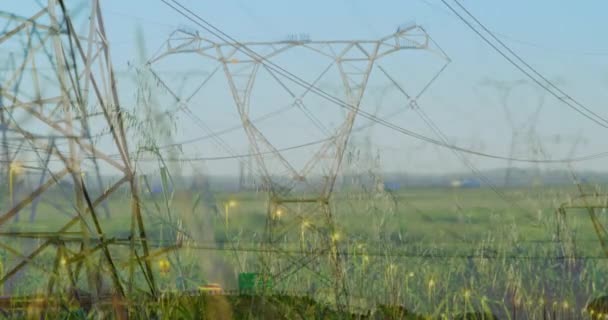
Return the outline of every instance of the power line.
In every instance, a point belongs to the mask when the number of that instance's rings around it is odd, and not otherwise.
[[[468,167],[471,172],[477,176],[501,199],[515,208],[525,213],[529,212],[510,199],[495,186],[486,175],[485,175],[478,169],[474,165],[471,161],[464,156],[462,152],[459,152],[453,149],[450,149],[456,157],[460,159],[464,165]],[[424,111],[415,104],[417,97],[413,100],[411,98],[398,82],[385,71],[381,66],[380,69],[384,74],[403,95],[408,99],[412,101],[412,106],[416,111],[420,117],[444,144],[450,144],[449,139]]]
[[[271,70],[300,86],[308,89],[320,97],[344,108],[354,111],[355,107],[342,100],[311,84],[257,53],[213,25],[175,0],[170,0],[183,9],[200,21],[198,21],[173,5],[166,0],[160,0],[165,4],[186,18],[216,37],[229,44],[238,50],[255,59],[265,66],[269,71]],[[521,159],[489,154],[447,144],[442,142],[422,135],[404,128],[380,118],[363,110],[358,110],[358,114],[367,119],[393,130],[414,138],[444,147],[449,148],[479,156],[501,160],[509,160],[519,162],[542,163],[561,163],[570,161],[551,160]],[[585,159],[591,159],[608,155],[608,151],[601,154],[591,155],[591,157],[585,157]]]
[[[505,59],[538,85],[555,97],[580,114],[604,128],[608,128],[608,121],[585,106],[570,96],[554,84],[530,65],[499,39],[462,5],[456,0],[452,0],[485,31],[512,55],[533,73],[542,79],[548,86],[535,77],[526,70],[505,53],[495,44],[487,38],[453,7],[445,0],[441,0],[443,4],[449,8],[455,15]],[[562,95],[565,97],[559,96],[552,88]],[[588,114],[579,109],[579,107],[588,112]],[[574,104],[570,103],[571,100]]]
[[[462,5],[457,0],[453,1],[461,8],[477,23],[494,39],[505,48],[522,63],[553,88],[580,107],[607,123],[608,123],[608,120],[607,120],[594,112],[573,98],[540,73],[517,54],[499,39]]]
[[[235,154],[236,153],[226,156],[200,157],[187,158],[175,159],[166,159],[163,161],[170,162],[177,162],[200,161],[207,161],[222,160],[239,159],[251,157],[256,156],[261,156],[275,154],[275,151],[267,151],[263,152],[255,153]],[[292,150],[300,149],[320,144],[331,140],[335,137],[330,137],[332,138],[328,138],[312,141],[307,143],[276,149],[277,152],[291,151]],[[138,159],[138,161],[156,161],[159,159]]]
[[[374,115],[359,109],[333,96],[311,84],[257,53],[211,24],[198,15],[182,5],[177,0],[172,0],[172,2],[199,20],[199,22],[165,0],[161,0],[166,4],[177,12],[223,41],[232,45],[235,49],[244,53],[250,56],[261,63],[269,72],[273,71],[300,86],[304,87],[325,99],[330,101],[342,107],[358,113],[366,118],[396,131],[412,136],[450,148],[454,152],[461,149],[451,145],[438,129],[423,118],[438,134],[443,141],[438,141],[415,133],[394,124],[378,118]],[[472,171],[484,180],[488,179],[480,172],[465,158],[461,154],[457,154]],[[490,183],[489,185],[495,193],[508,203],[519,209],[522,209],[515,205],[501,193]],[[542,83],[530,75],[522,68],[496,48],[501,54],[540,85],[544,87]],[[579,110],[574,106],[568,103],[573,109],[599,124],[608,128],[600,122]],[[545,87],[550,92],[555,96],[559,98],[553,91]]]
[[[479,156],[503,160],[507,160],[520,162],[545,163],[556,163],[586,160],[593,159],[607,155],[608,153],[603,153],[582,157],[580,159],[547,160],[525,159],[519,159],[488,154],[462,148],[447,144],[443,142],[432,139],[400,127],[366,112],[362,110],[358,110],[360,114],[372,121],[394,130],[398,131],[406,135],[434,144],[448,148],[457,150]],[[258,56],[262,61],[261,61],[268,69],[272,69],[276,72],[302,86],[304,82],[305,87],[309,88],[318,95],[344,108],[352,109],[352,106],[320,89],[312,85],[307,84],[307,82],[290,73],[284,69],[254,52],[250,49],[244,46],[237,41],[213,26],[200,17],[177,2],[178,1],[172,1],[208,25],[233,41],[233,45],[240,51],[247,50],[246,54]],[[217,37],[223,40],[223,37],[210,30],[164,0],[160,0],[182,15],[208,31]],[[227,157],[211,157],[208,159],[224,159]],[[284,72],[277,72],[278,69]]]
[[[430,138],[398,126],[365,111],[359,110],[361,115],[375,123],[377,123],[411,137],[430,143],[447,148],[479,156],[501,160],[507,160],[519,162],[540,163],[560,163],[590,160],[608,156],[608,152],[604,152],[571,159],[546,160],[528,159],[521,159],[495,155],[479,152],[473,150],[462,148],[440,141]],[[352,109],[352,106],[320,89],[311,84],[307,84],[305,88],[309,88],[316,94],[344,108]],[[285,72],[279,74],[302,86],[302,83],[306,84],[306,82],[282,68],[262,57],[262,62],[267,68],[276,70],[275,67]],[[239,158],[256,155],[257,154],[250,154],[248,155],[234,155],[227,157],[217,157],[195,158],[189,160],[223,160],[233,158]],[[222,37],[200,24],[164,0],[160,0],[190,20],[196,23],[222,40]],[[291,150],[320,143],[327,141],[332,138],[315,141],[309,143],[284,148],[281,150]],[[259,55],[236,41],[232,38],[229,38],[234,41],[233,45],[240,51],[244,49],[250,52],[244,52],[249,55]],[[179,145],[180,143],[174,143],[166,146],[161,146],[161,148]],[[203,138],[217,136],[214,134],[209,134]],[[188,10],[191,13],[203,21],[200,17]],[[184,8],[176,1],[172,1]]]
[[[549,51],[555,53],[573,55],[596,56],[608,56],[608,51],[584,51],[564,50],[560,48],[543,45],[530,41],[515,38],[509,35],[502,33],[498,32],[494,32],[494,34],[500,36],[500,37],[509,41],[523,45],[540,49],[545,51]],[[447,16],[454,17],[453,13],[428,0],[418,0],[430,8]]]
[[[359,257],[365,256],[372,257],[401,257],[431,259],[478,259],[497,260],[501,259],[514,260],[544,260],[563,261],[571,259],[580,260],[604,260],[608,258],[602,255],[598,256],[589,255],[579,256],[561,256],[539,255],[521,255],[493,253],[488,252],[484,253],[474,253],[470,254],[462,253],[426,252],[403,252],[372,250],[351,251],[343,250],[339,253],[344,256]],[[172,247],[186,249],[216,251],[251,252],[264,253],[286,253],[302,255],[313,255],[321,253],[327,250],[317,250],[309,251],[298,249],[275,249],[255,247],[226,247],[226,243],[235,243],[231,242],[223,242],[223,246],[192,244],[183,244],[179,247],[177,244],[163,243],[159,242],[151,245],[156,245],[160,247],[169,245],[168,249]],[[117,245],[128,244],[130,242],[119,239],[116,239],[113,244]]]

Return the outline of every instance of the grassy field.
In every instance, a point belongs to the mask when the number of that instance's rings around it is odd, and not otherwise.
[[[476,310],[488,310],[502,318],[542,318],[543,314],[559,318],[578,318],[589,300],[605,293],[608,267],[588,214],[583,210],[569,210],[561,232],[562,242],[556,242],[556,210],[559,205],[573,200],[579,193],[574,186],[501,189],[501,197],[489,189],[405,189],[390,193],[386,192],[364,193],[353,190],[338,192],[330,204],[335,218],[338,247],[344,254],[344,266],[351,308],[366,310],[382,304],[403,305],[410,311],[439,318]],[[149,237],[157,248],[175,241],[177,227],[181,226],[190,240],[183,249],[156,258],[153,263],[159,285],[163,291],[193,290],[206,283],[219,283],[224,289],[237,289],[238,272],[258,272],[260,254],[254,250],[262,244],[266,219],[267,196],[262,193],[212,194],[202,195],[195,192],[180,192],[169,196],[144,197],[143,205]],[[302,295],[331,304],[333,297],[331,288],[324,279],[332,275],[326,256],[321,255],[319,259],[297,272],[274,283],[274,291]],[[279,247],[295,256],[320,243],[312,230],[322,223],[313,215],[296,223],[288,216],[306,208],[289,207],[277,220],[277,226],[286,231],[279,240]],[[19,222],[10,223],[7,228],[14,231],[50,231],[58,229],[69,217],[43,198],[34,224],[27,222],[29,211],[25,209]],[[128,195],[119,195],[107,201],[113,217],[100,220],[108,237],[125,238],[131,221]],[[16,290],[20,292],[39,292],[42,271],[29,267],[23,274]],[[10,240],[5,241],[25,251],[41,240]],[[17,260],[7,250],[0,250],[5,269]],[[51,263],[55,255],[51,252],[38,257],[40,264]],[[114,249],[116,255],[125,257],[125,249],[118,246]],[[286,257],[273,255],[278,265],[286,263]],[[170,270],[163,270],[161,261],[169,262]],[[69,202],[66,197],[63,207],[69,211]]]

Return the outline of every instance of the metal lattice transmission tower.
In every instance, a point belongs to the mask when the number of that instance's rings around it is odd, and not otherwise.
[[[248,157],[246,161],[239,161],[239,190],[244,191],[248,191],[257,190],[256,183],[253,170],[254,168],[252,161],[253,161],[252,157]],[[249,147],[250,154],[254,154],[256,152]]]
[[[90,292],[94,304],[106,290],[123,297],[142,289],[155,297],[156,288],[151,266],[148,258],[150,254],[140,207],[135,170],[131,161],[123,115],[99,2],[94,0],[89,3],[85,32],[76,33],[73,20],[62,0],[48,0],[45,6],[30,17],[22,17],[6,12],[0,12],[1,25],[6,26],[0,34],[0,46],[16,46],[21,53],[16,59],[14,71],[6,76],[0,88],[6,140],[22,140],[26,146],[17,151],[30,159],[25,167],[39,171],[40,183],[33,190],[0,214],[0,247],[11,255],[0,282],[19,281],[18,276],[29,269],[40,269],[46,277],[46,296],[50,298],[71,289],[83,289]],[[42,214],[59,225],[58,229],[38,233],[35,228],[7,233],[9,220],[46,195],[49,199],[65,196],[68,210],[59,213],[46,209]],[[103,229],[104,223],[99,216],[100,206],[120,189],[127,189],[130,198],[131,222],[128,239],[109,239]],[[31,250],[21,252],[15,244],[24,239],[37,241]],[[110,176],[119,177],[111,182],[101,181],[99,174],[100,167]],[[88,169],[97,170],[97,175],[84,176]],[[47,258],[49,253],[55,257],[51,262]],[[39,274],[36,282],[41,283]]]
[[[541,113],[546,101],[546,95],[544,91],[537,91],[538,93],[534,99],[535,103],[534,108],[524,120],[523,122],[519,123],[515,120],[515,112],[514,108],[519,107],[508,102],[513,95],[513,92],[518,88],[526,86],[533,86],[535,85],[524,80],[519,80],[510,82],[486,79],[483,84],[494,88],[499,94],[500,104],[504,112],[504,115],[512,135],[509,151],[509,157],[513,158],[521,152],[528,153],[526,156],[530,154],[540,160],[548,158],[542,141],[536,129]],[[504,185],[509,186],[512,178],[513,164],[509,159],[505,176]],[[536,168],[537,174],[541,174],[538,162]],[[525,144],[524,148],[519,147],[520,144]]]
[[[346,239],[336,221],[334,207],[331,202],[333,193],[354,124],[361,107],[368,83],[377,63],[401,51],[434,51],[428,34],[420,27],[413,25],[377,40],[355,41],[290,41],[233,43],[217,42],[205,38],[196,32],[177,30],[172,34],[159,54],[150,59],[151,66],[173,55],[193,55],[196,59],[205,61],[223,75],[255,158],[260,182],[268,192],[265,233],[260,256],[261,273],[276,283],[301,271],[310,272],[313,276],[323,280],[333,293],[337,305],[344,306],[348,305],[345,259],[341,254]],[[266,133],[253,119],[255,110],[250,107],[257,99],[264,100],[269,97],[259,93],[260,78],[276,85],[269,94],[274,97],[285,96],[302,115],[298,121],[305,122],[329,138],[313,152],[308,152],[297,160],[290,160],[285,153],[277,150]],[[309,55],[324,67],[320,73],[311,72],[307,81],[316,87],[324,77],[331,73],[342,88],[342,98],[350,107],[340,113],[333,128],[323,122],[330,114],[315,114],[308,103],[315,95],[309,87],[298,86],[269,66],[271,62],[278,63],[285,67],[283,57],[294,51]],[[283,135],[297,138],[296,133],[287,131]],[[300,61],[294,67],[310,69]],[[327,106],[335,111],[338,106]],[[375,76],[384,77],[378,71]]]

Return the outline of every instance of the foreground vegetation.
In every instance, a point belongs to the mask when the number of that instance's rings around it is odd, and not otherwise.
[[[579,189],[566,187],[557,188],[538,187],[502,189],[503,199],[489,189],[405,189],[393,192],[361,192],[354,190],[341,191],[334,200],[333,206],[340,234],[339,247],[344,254],[350,311],[355,316],[389,313],[398,318],[405,313],[438,319],[474,312],[493,314],[502,319],[558,319],[590,317],[590,311],[584,310],[590,300],[606,293],[608,264],[603,255],[591,223],[584,211],[569,211],[561,236],[557,239],[556,207],[578,196]],[[238,273],[258,271],[260,255],[254,251],[261,244],[266,216],[266,195],[246,192],[235,194],[212,193],[205,195],[192,191],[145,197],[143,201],[150,237],[159,248],[175,241],[177,229],[182,230],[188,240],[182,249],[154,258],[156,277],[162,292],[195,292],[205,283],[218,283],[226,290],[238,290]],[[227,317],[243,318],[243,311],[252,317],[274,311],[272,318],[319,317],[320,312],[335,312],[331,287],[319,275],[332,276],[329,266],[319,262],[275,283],[266,300],[250,301],[263,298],[234,295],[199,298],[180,296],[157,303],[147,311],[166,319],[180,318],[181,313],[214,317],[206,305],[222,306]],[[109,237],[124,238],[124,227],[130,220],[127,195],[108,201],[113,217],[101,221]],[[57,229],[64,214],[41,201],[37,220],[33,226],[23,219],[10,225],[11,230],[48,231]],[[283,247],[297,252],[316,242],[308,228],[296,228],[283,239]],[[10,293],[41,293],[38,279],[43,276],[41,271],[27,269]],[[8,252],[2,251],[2,263],[7,266],[14,260]],[[40,262],[51,261],[55,257],[50,253],[39,256]],[[117,246],[113,249],[119,257],[125,249]],[[34,245],[14,239],[16,246]]]

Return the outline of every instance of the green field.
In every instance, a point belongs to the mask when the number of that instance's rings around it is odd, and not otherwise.
[[[606,292],[606,273],[608,267],[588,214],[585,210],[569,210],[558,241],[556,211],[560,204],[577,197],[577,188],[558,187],[500,189],[501,196],[489,189],[403,189],[397,192],[381,192],[369,193],[346,190],[338,192],[331,202],[336,223],[336,240],[342,253],[351,308],[365,310],[380,304],[402,305],[414,312],[438,317],[476,310],[487,309],[504,317],[519,313],[541,318],[543,311],[578,316],[590,299]],[[155,196],[142,199],[149,240],[154,247],[161,248],[175,242],[177,228],[181,227],[187,240],[183,248],[154,258],[156,277],[160,288],[165,291],[195,290],[204,283],[218,283],[226,290],[238,289],[237,280],[239,272],[257,272],[266,219],[267,196],[263,193],[218,193],[206,198],[194,191]],[[297,209],[287,207],[276,220],[277,230],[285,229],[275,246],[289,254],[275,253],[270,255],[276,265],[285,265],[292,256],[304,255],[311,247],[320,246],[322,239],[310,230],[320,223],[312,205],[306,219],[295,224],[290,214],[297,215]],[[318,259],[274,283],[273,292],[308,296],[318,301],[332,303],[333,295],[330,285],[332,274],[327,255],[319,254]],[[29,209],[24,209],[20,221],[9,224],[10,231],[54,231],[67,221],[68,216],[48,204],[45,197],[40,203],[35,224],[28,223]],[[107,201],[113,217],[101,220],[106,238],[126,239],[131,221],[129,199],[125,193]],[[29,266],[12,292],[40,292],[39,278],[44,276],[44,272]],[[40,243],[40,239],[11,239],[6,242],[23,250]],[[52,264],[54,251],[50,250],[35,260],[39,264]],[[2,256],[5,269],[18,260],[4,249]],[[126,257],[124,246],[117,245],[112,248],[118,257]],[[162,261],[169,262],[170,270],[161,270]],[[599,210],[600,221],[606,221]]]

